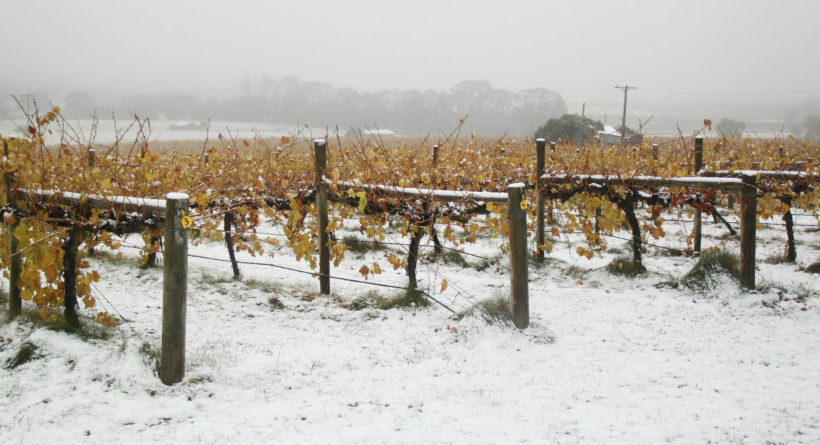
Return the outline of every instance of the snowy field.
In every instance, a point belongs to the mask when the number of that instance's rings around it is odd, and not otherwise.
[[[798,270],[816,260],[820,242],[816,228],[798,227],[798,264],[769,264],[763,260],[785,248],[785,229],[767,225],[758,231],[758,282],[765,290],[745,293],[728,278],[705,294],[660,285],[684,275],[697,260],[649,248],[646,277],[626,278],[610,275],[605,268],[615,254],[589,260],[575,255],[580,238],[560,239],[545,268],[530,267],[531,326],[525,330],[488,324],[476,316],[457,320],[442,306],[413,309],[351,309],[350,302],[375,291],[387,298],[392,290],[333,280],[331,297],[318,295],[318,282],[310,276],[265,266],[242,265],[243,282],[231,281],[230,264],[190,257],[187,326],[187,370],[184,382],[168,388],[157,378],[149,349],[159,347],[161,330],[162,268],[146,270],[108,260],[94,260],[104,279],[96,285],[101,308],[113,307],[126,318],[106,339],[82,339],[20,321],[0,324],[0,444],[91,443],[507,444],[512,443],[550,444],[602,443],[611,444],[703,443],[782,444],[820,442],[820,309],[817,277]],[[454,310],[469,308],[471,298],[483,300],[509,291],[508,261],[503,257],[484,271],[429,261],[419,266],[423,285]],[[333,275],[356,279],[360,265],[378,260],[385,272],[369,281],[404,286],[406,275],[389,267],[382,250],[359,257],[350,253]],[[309,270],[283,248],[277,248],[273,260],[238,254],[240,261],[263,262]],[[724,226],[704,223],[704,246],[726,245],[736,249]],[[483,257],[498,257],[500,240],[482,238],[464,251]],[[684,247],[683,224],[667,221],[663,246]],[[36,345],[34,359],[11,370],[6,366],[26,341]],[[190,248],[190,254],[227,259],[224,244],[216,242]],[[625,240],[609,239],[610,247],[628,254]],[[451,283],[443,294],[438,292],[442,275]],[[815,225],[813,217],[800,216],[797,224]],[[263,226],[259,231],[276,232],[279,227]],[[359,232],[340,230],[339,238]],[[485,260],[464,256],[473,265]]]

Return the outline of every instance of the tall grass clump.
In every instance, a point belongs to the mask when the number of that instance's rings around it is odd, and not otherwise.
[[[481,319],[490,325],[505,327],[510,327],[514,326],[513,322],[511,300],[510,295],[499,293],[490,298],[480,301],[479,303],[457,314],[455,319],[461,320],[467,317],[475,317]]]
[[[396,308],[426,307],[430,306],[430,302],[424,294],[415,289],[409,287],[392,297],[385,298],[378,301],[378,307],[383,310],[387,310]]]
[[[631,257],[623,256],[619,256],[612,261],[607,267],[608,272],[614,275],[619,275],[623,276],[634,277],[647,271],[646,268],[639,262],[635,263]]]
[[[739,283],[740,273],[739,267],[740,261],[739,256],[725,249],[711,248],[701,252],[698,262],[694,265],[692,269],[681,278],[679,284],[696,291],[706,291],[720,283],[722,277],[728,277]]]
[[[370,252],[385,250],[385,246],[379,243],[375,243],[368,240],[362,240],[354,236],[350,235],[342,238],[342,244],[346,245],[348,251],[360,257]]]

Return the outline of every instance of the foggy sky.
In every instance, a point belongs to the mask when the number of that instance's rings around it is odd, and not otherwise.
[[[448,90],[461,80],[480,79],[510,91],[541,87],[559,92],[576,113],[575,103],[606,106],[621,101],[624,95],[615,85],[637,86],[628,100],[635,109],[662,107],[665,102],[730,101],[741,103],[799,103],[807,96],[819,94],[820,53],[814,47],[820,40],[820,1],[670,1],[606,0],[562,1],[415,0],[410,2],[293,0],[289,1],[15,1],[1,0],[0,9],[3,13],[0,82],[10,89],[62,88],[64,93],[74,89],[128,93],[184,93],[216,98],[235,95],[243,78],[267,75],[275,79],[289,76],[367,91],[391,89]]]

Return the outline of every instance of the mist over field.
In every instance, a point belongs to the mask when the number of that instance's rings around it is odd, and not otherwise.
[[[156,121],[243,122],[290,127],[307,125],[314,128],[382,128],[408,135],[442,135],[452,133],[466,116],[462,131],[486,135],[530,135],[542,124],[565,113],[580,114],[619,127],[624,104],[623,86],[636,87],[628,92],[626,125],[649,135],[693,134],[707,118],[717,123],[724,117],[744,122],[746,135],[807,135],[806,118],[820,114],[819,55],[805,48],[820,37],[813,20],[819,14],[820,4],[797,1],[736,1],[672,3],[628,0],[615,4],[598,0],[580,3],[467,1],[392,3],[370,1],[234,2],[140,2],[136,4],[85,0],[73,2],[2,2],[7,37],[1,45],[4,62],[0,67],[0,129],[12,128],[26,110],[60,104],[66,117],[130,120],[134,115]]]

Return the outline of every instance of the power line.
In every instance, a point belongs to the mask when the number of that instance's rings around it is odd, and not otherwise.
[[[715,96],[749,96],[772,95],[806,94],[820,94],[820,89],[806,90],[778,91],[780,92],[751,92],[731,93],[709,92],[696,92],[674,91],[668,91],[648,89],[642,89],[642,91],[651,93],[668,94],[694,95]]]

